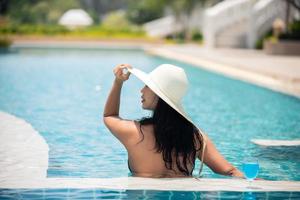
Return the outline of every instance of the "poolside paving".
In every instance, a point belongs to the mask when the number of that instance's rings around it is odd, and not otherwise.
[[[49,149],[47,144],[43,137],[28,123],[22,119],[16,117],[10,114],[0,111],[0,178],[0,182],[7,180],[11,180],[17,177],[20,179],[31,179],[32,177],[39,178],[46,178],[47,174],[48,164],[48,153]]]
[[[233,178],[224,179],[194,178],[152,178],[130,177],[108,178],[47,178],[48,158],[48,153],[49,149],[47,143],[39,133],[27,122],[8,113],[0,112],[0,139],[1,143],[0,154],[0,188],[20,188],[24,189],[41,188],[86,188],[117,189],[140,190],[159,190],[196,191],[294,191],[300,191],[300,181],[278,181],[256,180],[252,183],[250,189],[248,180]]]
[[[224,49],[220,48],[214,49],[205,48],[201,46],[192,44],[185,44],[183,45],[162,45],[154,47],[147,47],[146,51],[151,54],[184,62],[195,65],[206,70],[212,71],[232,78],[244,81],[264,87],[280,92],[298,97],[300,97],[300,56],[291,56],[269,55],[260,50],[238,49]]]
[[[0,188],[88,188],[111,189],[141,190],[160,190],[171,191],[169,190],[178,191],[269,191],[289,191],[293,192],[300,191],[300,183],[295,181],[266,181],[260,180],[252,182],[250,188],[248,180],[241,179],[213,179],[203,178],[199,179],[191,178],[152,178],[130,177],[122,177],[118,178],[57,178],[35,179],[26,180],[22,179],[13,181],[0,181]]]

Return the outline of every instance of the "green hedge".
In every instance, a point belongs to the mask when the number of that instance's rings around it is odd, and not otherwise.
[[[295,21],[289,25],[288,30],[289,28],[289,33],[285,33],[280,35],[279,38],[279,39],[290,40],[300,40],[300,21]]]
[[[128,38],[141,37],[145,37],[145,34],[141,27],[136,26],[120,27],[116,27],[94,26],[83,28],[79,28],[70,30],[63,26],[55,25],[13,25],[9,24],[11,25],[0,26],[0,35],[19,35],[47,36],[61,36],[70,37],[74,36],[79,37],[90,37],[94,38],[101,37],[119,37],[123,38],[130,37]]]
[[[62,26],[56,25],[28,25],[24,24],[20,25],[16,24],[9,24],[11,25],[0,26],[0,34],[4,34],[15,35],[13,34],[22,35],[28,35],[32,34],[43,35],[48,35],[65,34],[70,32],[69,30]]]

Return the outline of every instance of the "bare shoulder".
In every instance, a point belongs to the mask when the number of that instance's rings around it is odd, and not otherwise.
[[[104,117],[104,123],[106,126],[116,138],[120,140],[120,142],[124,144],[126,146],[135,143],[138,137],[139,131],[139,129],[138,131],[140,125],[139,122],[133,120],[123,119],[117,116],[110,116],[108,117]]]

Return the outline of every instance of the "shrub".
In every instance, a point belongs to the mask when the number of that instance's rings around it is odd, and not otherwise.
[[[265,33],[262,37],[257,40],[255,46],[256,49],[262,49],[263,47],[263,42],[264,40],[272,37],[272,29],[269,30],[269,31]]]
[[[28,35],[32,34],[35,35],[49,35],[64,34],[69,32],[69,30],[62,26],[58,25],[39,25],[21,24],[6,24],[8,25],[0,26],[0,33],[3,34],[9,34]]]
[[[139,26],[131,24],[127,19],[126,16],[125,18],[126,13],[122,11],[113,11],[115,12],[111,12],[102,20],[102,24],[101,25],[103,29],[103,31],[112,32],[112,33],[114,32],[133,33],[139,33],[143,32],[141,28]]]
[[[288,28],[290,32],[282,34],[279,36],[279,39],[290,40],[300,40],[300,21],[294,21],[294,22],[290,24]]]
[[[12,43],[12,41],[7,37],[5,37],[1,36],[0,39],[0,48],[8,48]]]
[[[203,40],[203,36],[201,32],[197,30],[193,30],[192,33],[192,40],[195,41],[202,41]]]
[[[125,12],[121,11],[113,11],[115,12],[110,12],[110,13],[106,15],[102,21],[102,26],[108,29],[119,30],[126,30],[130,29],[130,25],[131,25],[129,21],[127,20],[125,16]]]
[[[130,25],[132,24],[126,22],[125,24],[117,20],[114,22],[107,19],[107,24],[103,25],[84,27],[71,30],[59,25],[44,25],[36,24],[38,25],[24,24],[10,24],[0,25],[0,35],[8,35],[27,36],[25,35],[32,36],[60,36],[72,38],[76,37],[77,38],[136,38],[145,37],[145,33],[141,27],[134,25]],[[118,22],[123,25],[118,26]]]

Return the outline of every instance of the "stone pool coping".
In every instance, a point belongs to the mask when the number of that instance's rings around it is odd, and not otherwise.
[[[171,191],[169,190],[178,191],[236,191],[240,192],[245,191],[262,191],[266,192],[277,191],[289,191],[293,192],[300,191],[300,182],[292,181],[272,181],[258,180],[251,183],[251,188],[248,188],[249,182],[243,179],[214,179],[202,178],[198,180],[194,178],[152,178],[130,177],[121,177],[119,178],[56,178],[34,179],[27,180],[21,179],[8,180],[0,182],[0,188],[24,188],[28,189],[41,188],[97,188],[102,189],[135,190],[160,190]]]
[[[40,178],[44,178],[47,176],[48,160],[48,153],[49,149],[48,145],[42,136],[28,123],[24,120],[16,117],[10,114],[0,111],[0,179],[0,186],[3,181],[8,180],[14,177],[18,177],[24,179],[30,179],[33,177]]]
[[[193,191],[300,191],[300,181],[273,181],[259,180],[255,181],[250,185],[254,188],[249,189],[247,180],[241,179],[215,179],[203,178],[199,179],[193,178],[151,178],[131,177],[109,178],[47,178],[48,158],[48,154],[49,148],[46,142],[40,134],[28,123],[24,120],[7,113],[0,112],[0,139],[1,143],[0,150],[0,188],[21,188],[25,189],[42,188],[91,188],[141,190],[162,190]]]

